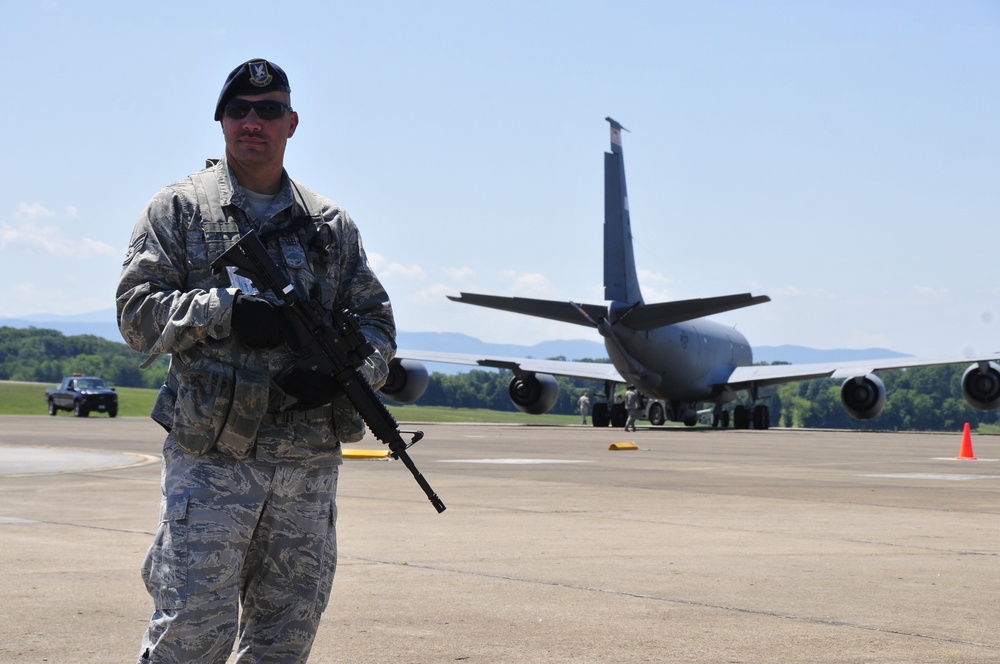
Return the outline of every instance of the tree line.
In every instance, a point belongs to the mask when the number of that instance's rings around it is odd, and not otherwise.
[[[169,359],[162,356],[157,358],[149,368],[144,370],[138,366],[147,358],[129,348],[123,343],[111,341],[95,335],[79,335],[67,336],[56,330],[33,328],[0,327],[0,380],[52,383],[59,383],[63,377],[78,372],[87,375],[101,376],[115,386],[125,387],[158,388],[165,380]]]
[[[956,431],[966,422],[977,424],[996,424],[1000,418],[999,411],[982,413],[970,408],[961,395],[961,378],[967,365],[945,365],[878,372],[888,391],[886,408],[878,418],[865,421],[854,420],[842,407],[840,397],[841,382],[828,379],[799,382],[761,389],[761,402],[770,406],[771,426],[879,430]],[[117,387],[158,388],[164,382],[169,358],[159,356],[147,370],[138,367],[146,358],[119,342],[114,342],[92,335],[67,336],[50,329],[0,327],[0,380],[58,383],[65,376],[76,372],[103,377]],[[417,405],[515,411],[507,393],[512,372],[480,369],[453,375],[432,372],[427,390]],[[557,377],[559,396],[551,412],[558,414],[576,414],[578,397],[586,391],[592,398],[602,396],[603,385],[592,381]]]

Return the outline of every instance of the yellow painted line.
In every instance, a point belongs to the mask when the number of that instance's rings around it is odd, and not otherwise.
[[[343,449],[343,459],[367,459],[386,458],[390,456],[390,453],[387,449],[383,450],[346,449],[345,449]]]
[[[616,442],[618,443],[613,443],[609,446],[609,450],[637,450],[638,448],[636,444],[632,442]]]

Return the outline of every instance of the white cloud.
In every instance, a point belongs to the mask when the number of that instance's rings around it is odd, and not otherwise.
[[[552,296],[556,291],[548,277],[540,273],[534,272],[518,272],[511,270],[505,270],[500,274],[505,285],[505,290],[519,297],[535,297]]]
[[[434,304],[450,303],[447,299],[447,295],[456,295],[457,291],[452,287],[446,284],[441,283],[437,283],[414,292],[411,297],[417,301]]]
[[[947,297],[951,291],[947,288],[941,287],[919,286],[914,286],[914,292],[919,296],[935,298]]]
[[[417,264],[405,265],[397,262],[389,261],[381,254],[372,252],[367,254],[369,264],[371,268],[375,273],[383,282],[398,279],[421,281],[426,280],[427,274],[423,267]]]
[[[35,252],[58,258],[88,258],[118,255],[119,251],[107,243],[88,238],[73,238],[53,226],[41,226],[30,222],[14,226],[0,223],[0,251]]]
[[[459,282],[466,282],[476,275],[475,271],[469,267],[460,267],[458,268],[443,268],[442,271],[451,280]]]
[[[805,298],[823,300],[837,299],[836,295],[824,289],[804,289],[796,286],[786,285],[767,290],[769,291],[765,293],[773,298]]]
[[[30,203],[21,202],[18,209],[14,214],[14,219],[20,221],[30,221],[42,218],[53,218],[56,216],[54,212],[46,208],[39,203]]]
[[[424,281],[427,277],[426,271],[420,266],[416,264],[406,265],[400,263],[392,262],[381,268],[378,274],[386,279],[399,278],[414,281]]]
[[[119,250],[102,241],[86,237],[80,237],[73,232],[80,226],[76,223],[80,221],[77,206],[67,206],[60,214],[37,202],[31,203],[21,202],[12,216],[14,223],[0,223],[0,251],[25,254],[41,254],[58,258],[74,258],[79,259],[94,258],[119,255]],[[72,222],[72,227],[59,226],[62,222]]]

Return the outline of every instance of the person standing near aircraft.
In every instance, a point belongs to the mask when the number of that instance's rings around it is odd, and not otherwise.
[[[337,562],[336,499],[342,443],[363,437],[364,424],[333,378],[295,365],[297,355],[282,332],[288,326],[273,294],[258,294],[249,280],[233,272],[212,272],[211,263],[241,236],[254,229],[276,263],[286,271],[296,291],[330,311],[352,310],[364,335],[376,349],[359,370],[375,389],[384,382],[395,349],[395,325],[388,296],[369,266],[356,225],[342,208],[289,178],[282,164],[286,145],[300,121],[290,104],[290,87],[283,69],[265,60],[249,60],[231,71],[214,109],[225,139],[225,156],[217,164],[157,192],[136,221],[117,290],[117,319],[124,339],[133,350],[153,355],[171,353],[171,365],[151,416],[169,432],[163,446],[162,498],[159,529],[142,567],[142,576],[156,606],[141,643],[139,662],[222,662],[228,658],[238,637],[237,662],[306,661],[329,596]]]
[[[629,385],[625,393],[624,400],[624,406],[627,413],[627,417],[625,425],[625,431],[628,431],[631,427],[631,431],[636,431],[635,422],[639,407],[639,402],[638,393],[633,385]]]
[[[590,400],[588,395],[585,391],[580,397],[578,401],[578,405],[582,418],[582,424],[585,425],[587,424],[587,416],[589,412],[590,404]]]

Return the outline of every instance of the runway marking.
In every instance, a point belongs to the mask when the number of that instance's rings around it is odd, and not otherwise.
[[[985,480],[988,479],[1000,480],[1000,476],[994,475],[959,474],[945,473],[893,473],[891,474],[868,474],[863,476],[870,477],[875,477],[899,479],[932,479],[954,481]]]
[[[15,524],[38,523],[34,520],[15,517],[0,516],[0,524]]]
[[[978,457],[970,459],[969,458],[947,457],[937,457],[930,460],[941,461],[960,461],[965,463],[972,462],[996,462],[998,459],[994,459],[980,458]]]
[[[4,464],[0,468],[0,477],[21,477],[35,475],[68,474],[115,470],[125,468],[133,468],[158,463],[161,457],[152,455],[132,452],[116,452],[99,450],[41,446],[26,447],[7,445],[0,445]]]
[[[503,458],[495,459],[462,459],[440,460],[443,463],[470,463],[491,464],[514,465],[562,464],[581,463],[589,463],[589,461],[583,460],[551,459]]]

